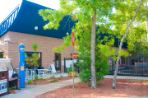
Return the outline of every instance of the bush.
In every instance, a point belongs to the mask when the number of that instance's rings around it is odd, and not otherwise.
[[[82,70],[79,75],[81,80],[84,82],[89,82],[90,76],[91,76],[90,71],[89,69],[84,69],[86,70]]]
[[[96,77],[97,81],[101,81],[99,80],[103,79],[104,75],[108,74],[109,70],[108,60],[109,56],[110,55],[106,55],[106,52],[101,52],[103,51],[99,48],[96,48],[96,61],[95,65],[96,69]],[[89,82],[91,78],[91,68],[90,64],[91,66],[90,56],[90,52],[86,51],[88,50],[83,50],[79,56],[79,62],[76,64],[78,65],[80,69],[80,74],[79,72],[80,79],[84,82]]]
[[[68,67],[70,68],[67,68],[67,73],[73,72],[72,71],[72,67]]]
[[[34,82],[32,80],[28,80],[27,83],[28,84],[32,84]]]

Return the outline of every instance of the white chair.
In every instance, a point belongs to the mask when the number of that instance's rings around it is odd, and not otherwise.
[[[54,73],[56,73],[55,65],[53,64],[49,65],[49,69],[48,67],[49,71],[49,72]]]

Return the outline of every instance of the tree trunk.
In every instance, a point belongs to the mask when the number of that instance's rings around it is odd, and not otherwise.
[[[147,36],[146,40],[148,43],[148,20],[147,18],[146,25],[147,35],[145,36]]]
[[[128,31],[130,26],[133,22],[137,16],[138,14],[138,10],[139,12],[140,7],[142,4],[142,0],[141,0],[135,12],[136,13],[134,17],[128,22],[125,33],[124,34],[122,37],[122,39],[121,39],[118,51],[118,52],[117,56],[118,54],[115,68],[114,75],[112,83],[112,88],[115,89],[116,87],[116,81],[117,75],[119,64],[120,56],[120,52],[122,48],[124,39],[125,39],[128,34]]]
[[[92,26],[91,39],[91,86],[92,88],[96,88],[96,74],[95,61],[95,54],[96,40],[96,10],[94,10],[94,13],[92,17]]]
[[[146,41],[148,42],[148,18],[147,16],[146,27],[147,37]],[[146,6],[148,6],[148,2],[147,1]]]

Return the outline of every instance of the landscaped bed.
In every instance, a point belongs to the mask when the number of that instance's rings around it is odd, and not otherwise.
[[[38,98],[99,98],[101,97],[106,98],[110,98],[114,97],[118,98],[123,97],[127,97],[127,98],[131,96],[148,96],[148,81],[136,80],[119,80],[117,81],[118,85],[117,84],[117,89],[112,89],[111,86],[112,80],[110,79],[105,79],[99,83],[97,87],[97,89],[91,89],[87,84],[81,83],[75,85],[74,96],[73,93],[72,86],[70,86],[63,88],[50,92],[48,92],[39,96],[35,97]]]

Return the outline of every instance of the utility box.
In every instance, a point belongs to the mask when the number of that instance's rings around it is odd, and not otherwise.
[[[5,65],[8,65],[8,62],[4,62],[6,61],[0,59],[0,96],[8,93],[8,75],[9,77],[8,72],[8,67]]]
[[[0,96],[4,94],[8,93],[8,71],[0,71]]]

